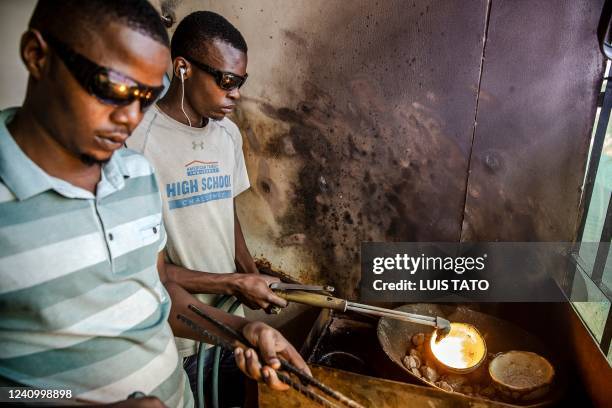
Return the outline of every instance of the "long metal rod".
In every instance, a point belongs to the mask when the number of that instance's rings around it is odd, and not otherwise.
[[[389,309],[347,301],[347,309],[355,312],[404,321],[431,326],[440,330],[441,334],[448,334],[450,331],[450,321],[438,316],[429,316]]]
[[[250,343],[243,334],[231,327],[222,323],[216,319],[212,318],[213,317],[207,315],[194,305],[190,304],[189,303],[188,308],[199,316],[203,318],[225,333],[227,335],[239,341],[246,348],[250,347]]]
[[[316,387],[326,394],[336,399],[351,408],[364,408],[362,405],[346,396],[340,392],[329,387],[323,383],[305,373],[283,358],[279,356],[279,360],[281,364],[281,368],[297,376],[301,382]],[[199,316],[203,318],[228,335],[235,338],[248,347],[251,343],[244,336],[244,335],[231,327],[208,315],[207,315],[194,305],[190,305],[187,307]]]
[[[342,299],[319,293],[314,293],[298,290],[276,290],[276,293],[288,301],[304,304],[316,307],[327,308],[344,312],[348,310],[359,313],[400,320],[431,326],[436,328],[447,334],[450,330],[450,322],[447,320],[438,316],[430,316],[411,313],[352,302]]]
[[[399,316],[407,318],[411,318],[417,320],[422,320],[429,321],[435,324],[436,318],[432,316],[423,315],[411,313],[390,309],[378,307],[370,305],[357,303],[348,301],[347,304],[347,309],[352,310],[371,311],[375,311],[383,313],[383,315],[391,317],[394,316]]]
[[[381,317],[385,317],[414,323],[437,327],[436,322],[431,320],[416,318],[411,316],[407,316],[388,313],[375,310],[364,309],[360,307],[347,305],[347,310],[348,310],[360,313],[372,315]]]
[[[315,393],[300,383],[292,380],[288,375],[277,371],[277,375],[280,381],[288,385],[308,398],[316,402],[325,407],[332,408],[338,408],[338,406],[320,395]],[[231,343],[214,334],[203,328],[182,314],[178,314],[177,319],[205,338],[212,344],[219,346],[229,351],[233,351],[234,347]]]

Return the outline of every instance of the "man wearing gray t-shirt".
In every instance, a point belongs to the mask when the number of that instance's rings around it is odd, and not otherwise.
[[[238,127],[225,116],[233,111],[240,94],[239,89],[247,78],[247,45],[240,32],[219,14],[199,11],[188,15],[177,27],[171,43],[174,76],[167,93],[147,114],[128,142],[128,147],[137,150],[150,160],[156,170],[160,189],[164,200],[163,215],[168,237],[166,269],[173,279],[205,303],[212,304],[217,294],[235,295],[251,308],[266,308],[271,305],[286,306],[286,301],[269,289],[269,284],[279,279],[259,274],[246,245],[234,205],[235,197],[250,187],[242,149],[242,138]],[[195,365],[196,343],[185,339],[177,339],[178,350],[185,359],[185,365],[195,394]],[[221,394],[227,396],[241,397],[235,391]],[[230,406],[241,401],[225,401]],[[230,365],[233,360],[225,356]]]

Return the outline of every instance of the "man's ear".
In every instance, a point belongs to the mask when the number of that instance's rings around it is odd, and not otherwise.
[[[38,30],[30,29],[23,34],[21,38],[20,49],[20,53],[22,60],[26,67],[29,73],[34,79],[39,80],[42,76],[45,65],[48,63],[49,57],[49,49],[48,45]]]
[[[181,57],[178,57],[174,59],[173,64],[173,70],[174,76],[180,79],[181,77],[181,68],[183,68],[184,69],[183,74],[183,78],[186,79],[190,77],[191,75],[191,65],[188,61]]]

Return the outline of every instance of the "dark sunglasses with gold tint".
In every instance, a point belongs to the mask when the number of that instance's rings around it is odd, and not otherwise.
[[[81,86],[90,94],[104,104],[116,106],[126,106],[138,99],[140,103],[140,108],[142,112],[154,103],[164,90],[164,86],[154,87],[144,85],[112,69],[98,65],[84,56],[74,51],[67,45],[48,33],[43,33],[43,37]]]
[[[229,72],[226,72],[218,70],[204,63],[195,60],[191,58],[184,58],[201,70],[209,74],[214,77],[217,85],[222,89],[227,91],[231,91],[235,89],[239,89],[246,81],[248,77],[248,73],[242,76]]]

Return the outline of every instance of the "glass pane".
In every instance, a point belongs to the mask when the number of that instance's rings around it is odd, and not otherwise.
[[[602,283],[607,291],[607,293],[612,293],[612,246],[610,246],[609,250],[608,248],[608,253],[606,262],[603,274]]]
[[[591,198],[585,211],[586,218],[583,234],[579,239],[582,243],[595,243],[593,244],[581,245],[579,254],[576,260],[579,266],[573,281],[572,298],[581,300],[580,302],[572,301],[573,306],[598,343],[601,343],[605,326],[612,308],[610,295],[612,286],[612,247],[608,249],[608,255],[603,273],[602,280],[598,287],[591,279],[596,258],[602,236],[602,232],[612,194],[612,121],[608,122],[600,159],[599,160]],[[591,140],[591,150],[600,116],[601,108],[598,108],[595,124]],[[612,349],[602,350],[612,365]],[[606,77],[610,75],[610,60],[606,67]],[[606,90],[607,80],[603,80],[602,92]],[[589,151],[589,162],[593,151]]]
[[[583,242],[600,242],[602,230],[612,190],[612,119],[608,124],[606,132],[600,161],[598,167],[590,203],[588,208],[584,231],[580,241]],[[586,246],[580,249],[579,255],[584,263],[585,269],[590,276],[596,257],[597,250],[596,246]],[[610,61],[607,62],[606,75],[610,74]],[[594,126],[591,140],[593,141],[597,126]],[[601,108],[598,108],[596,120],[597,125]],[[607,275],[604,279],[611,280],[609,269]],[[607,81],[603,81],[602,90],[605,90]]]
[[[601,342],[607,317],[610,310],[611,302],[597,286],[592,282],[590,278],[581,272],[577,272],[577,275],[574,280],[574,291],[583,292],[585,289],[588,294],[588,301],[584,302],[572,302],[574,307],[590,331],[597,342]]]

